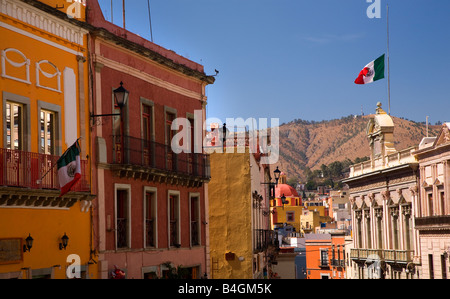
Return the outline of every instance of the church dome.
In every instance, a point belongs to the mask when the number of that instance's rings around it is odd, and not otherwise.
[[[284,184],[278,184],[278,185],[275,189],[275,197],[278,198],[279,198],[284,195],[286,197],[299,197],[299,196],[295,188],[291,187],[290,185]]]

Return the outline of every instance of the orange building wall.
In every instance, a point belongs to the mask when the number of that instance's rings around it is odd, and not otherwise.
[[[340,257],[341,261],[344,260],[344,252],[343,252],[345,241],[345,236],[332,236],[331,239],[319,240],[307,240],[305,244],[306,252],[307,279],[323,279],[325,275],[329,279],[345,279],[345,263],[343,267],[339,267],[333,264],[333,254],[332,245],[334,245],[335,254],[334,257],[338,261],[338,246],[339,244]],[[325,249],[328,251],[328,267],[321,267],[321,250]]]
[[[324,240],[320,240],[314,241],[310,240],[305,244],[306,252],[307,279],[321,279],[323,275],[328,275],[331,279],[332,273],[331,268],[323,268],[319,267],[321,256],[320,250],[326,248],[330,249],[329,252],[329,260],[331,257],[331,243],[324,244]]]

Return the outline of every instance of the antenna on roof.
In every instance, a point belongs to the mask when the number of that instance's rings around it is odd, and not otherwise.
[[[123,28],[126,29],[126,25],[125,10],[125,0],[122,0],[123,17]]]
[[[113,20],[114,19],[113,14],[113,0],[111,0],[111,23],[114,23]]]
[[[147,0],[148,6],[149,23],[150,29],[151,42],[153,42],[152,24],[151,17],[150,2],[150,0]]]

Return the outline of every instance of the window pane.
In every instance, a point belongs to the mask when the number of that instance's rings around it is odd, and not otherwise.
[[[12,149],[11,144],[12,137],[11,124],[11,104],[7,103],[6,106],[6,121],[7,145],[7,149]]]
[[[8,102],[6,105],[6,143],[7,149],[18,150],[23,150],[23,109],[21,105],[16,103]]]
[[[117,236],[117,248],[123,248],[128,247],[128,192],[125,190],[117,190],[117,213],[116,218],[117,224],[116,222]]]
[[[146,247],[154,247],[155,245],[155,222],[156,218],[154,206],[154,193],[148,192],[146,194],[146,220],[145,218],[146,224],[145,222],[146,228]]]
[[[40,152],[46,154],[51,155],[55,155],[55,144],[56,140],[55,135],[55,113],[50,111],[41,110],[40,117]]]

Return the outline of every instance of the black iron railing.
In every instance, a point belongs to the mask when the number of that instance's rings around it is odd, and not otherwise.
[[[6,149],[0,148],[0,186],[16,187],[20,188],[39,189],[56,190],[60,189],[58,178],[57,160],[61,157],[30,152]],[[81,159],[81,179],[72,189],[72,191],[81,192],[90,192],[90,174],[87,161]]]
[[[210,178],[209,165],[209,159],[208,155],[195,153],[175,152],[170,145],[161,144],[156,142],[128,136],[112,136],[114,151],[112,164],[140,166],[164,171],[174,173],[209,179]]]
[[[277,232],[271,230],[255,229],[254,232],[255,247],[254,249],[258,251],[262,251],[267,249],[270,246],[278,247],[278,243]]]

